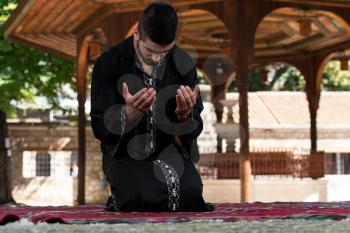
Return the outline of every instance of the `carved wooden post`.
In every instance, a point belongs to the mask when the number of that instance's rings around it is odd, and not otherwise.
[[[221,123],[223,112],[223,106],[220,101],[225,99],[226,89],[228,80],[234,71],[234,67],[233,60],[229,57],[224,54],[216,54],[207,58],[203,66],[203,71],[207,74],[210,81],[211,88],[211,99],[214,106],[215,112],[217,119],[217,123]],[[219,134],[217,138],[218,140],[218,147],[217,145],[218,152],[222,152],[221,140],[223,140]]]
[[[83,40],[79,40],[78,45],[77,68],[77,74],[76,81],[78,96],[78,204],[80,205],[85,204],[85,175],[86,153],[86,135],[85,130],[86,126],[85,105],[86,100],[87,84],[87,74],[89,58],[88,56],[89,52],[89,43],[92,39],[92,35],[88,35]]]
[[[8,150],[6,143],[7,133],[6,114],[4,111],[0,110],[0,204],[2,203],[13,202],[12,196],[11,195],[9,179],[9,160],[7,154],[7,148]]]
[[[237,84],[239,95],[239,113],[240,117],[239,121],[240,141],[240,168],[241,190],[241,202],[251,202],[251,167],[249,151],[249,133],[248,110],[248,83],[249,69],[254,57],[254,37],[255,27],[251,25],[250,19],[255,17],[257,9],[256,8],[252,1],[236,1],[235,5],[236,23],[231,30],[232,46],[234,60],[237,68]],[[231,13],[226,12],[228,16]]]

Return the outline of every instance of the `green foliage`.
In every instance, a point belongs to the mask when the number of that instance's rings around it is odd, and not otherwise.
[[[326,66],[324,70],[322,85],[322,90],[325,91],[350,91],[350,71],[341,71],[339,65],[340,61],[330,61]]]
[[[305,82],[304,78],[300,72],[299,70],[292,66],[281,64],[283,65],[276,65],[275,68],[276,68],[276,72],[274,76],[270,85],[271,89],[271,90],[282,91],[304,91],[305,89]]]
[[[260,68],[252,69],[249,75],[248,83],[250,92],[259,91],[305,91],[306,84],[304,78],[298,69],[292,66],[284,64],[277,64],[269,66],[272,73],[269,75],[273,76],[265,83],[260,80]],[[340,71],[339,61],[330,61],[325,67],[323,75],[322,86],[322,91],[350,91],[350,71]],[[238,91],[234,81],[229,88],[229,92]]]
[[[283,64],[273,65],[269,66],[269,80],[266,82],[261,81],[261,68],[255,68],[250,71],[249,75],[248,84],[248,88],[249,92],[262,91],[303,91],[305,88],[305,82],[299,71],[293,67]],[[228,91],[230,92],[234,91],[238,91],[237,87],[233,81],[229,87]]]
[[[63,97],[74,98],[65,94],[63,88],[64,84],[69,84],[74,91],[75,89],[74,80],[75,82],[75,65],[73,62],[64,60],[51,54],[19,45],[4,38],[4,19],[7,19],[15,7],[17,2],[16,0],[0,0],[0,94],[0,109],[6,110],[10,114],[14,112],[14,103],[19,102],[33,102],[33,96],[46,96],[52,108],[60,108],[58,101],[59,97]]]
[[[5,21],[15,8],[17,6],[18,0],[0,0],[0,21]]]
[[[204,74],[201,70],[197,69],[197,76],[199,80],[199,84],[209,84],[205,77],[204,78]]]

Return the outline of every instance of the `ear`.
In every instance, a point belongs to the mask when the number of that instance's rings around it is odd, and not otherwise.
[[[139,40],[139,34],[138,29],[138,25],[135,26],[137,27],[135,27],[133,35],[136,40]]]

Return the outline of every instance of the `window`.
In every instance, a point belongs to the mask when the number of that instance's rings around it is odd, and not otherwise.
[[[23,151],[23,164],[22,166],[23,170],[22,174],[24,178],[45,177],[58,177],[77,176],[77,157],[76,152],[70,151]]]
[[[328,174],[350,174],[350,154],[346,153],[326,153],[325,156],[325,173]]]
[[[51,163],[50,165],[51,158],[49,153],[45,152],[40,152],[36,154],[36,176],[50,176],[51,169]]]

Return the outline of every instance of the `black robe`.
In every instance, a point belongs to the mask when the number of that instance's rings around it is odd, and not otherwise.
[[[137,120],[131,121],[125,118],[125,103],[122,93],[122,83],[126,82],[132,95],[144,87],[143,78],[144,73],[135,65],[135,51],[133,45],[133,37],[130,37],[105,52],[97,59],[93,70],[91,92],[91,124],[95,137],[100,140],[103,157],[102,165],[104,173],[111,186],[112,195],[109,201],[117,210],[126,211],[205,211],[209,210],[202,197],[203,185],[200,177],[194,166],[199,159],[197,139],[203,128],[203,124],[200,114],[203,109],[203,104],[199,93],[195,106],[188,119],[183,122],[179,122],[175,113],[176,105],[175,97],[177,88],[181,85],[186,85],[193,88],[198,82],[196,70],[194,63],[190,56],[176,45],[170,50],[158,72],[156,83],[157,92],[155,105],[156,133],[155,151],[149,155],[145,152],[147,129],[147,119],[145,115]]]

